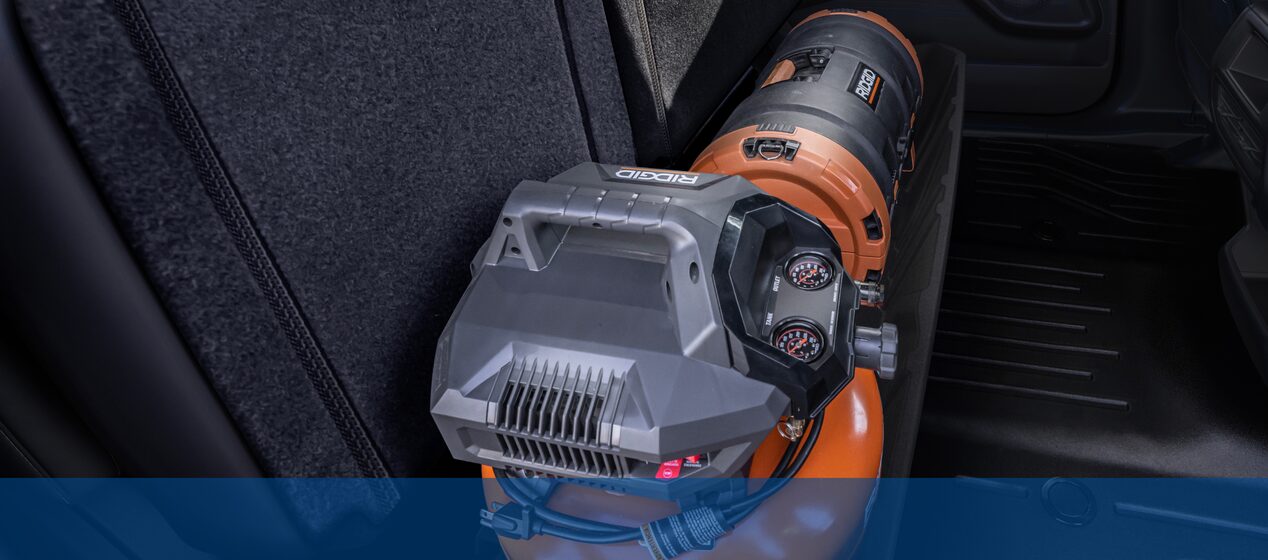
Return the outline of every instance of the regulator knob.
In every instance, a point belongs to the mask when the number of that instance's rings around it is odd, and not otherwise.
[[[854,338],[855,366],[867,369],[873,369],[879,378],[889,380],[894,378],[896,370],[896,352],[898,340],[897,327],[890,323],[882,323],[879,328],[860,325],[856,325]]]

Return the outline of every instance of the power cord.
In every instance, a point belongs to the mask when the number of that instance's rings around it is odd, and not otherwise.
[[[638,541],[656,558],[672,558],[692,550],[711,550],[716,539],[729,531],[794,478],[804,465],[818,439],[822,426],[822,413],[810,419],[811,427],[801,442],[790,442],[770,477],[758,491],[733,503],[697,507],[657,520],[636,528],[585,519],[555,511],[545,505],[550,493],[537,497],[524,480],[509,476],[501,469],[495,471],[495,477],[501,488],[513,502],[502,504],[494,503],[491,509],[481,511],[481,524],[493,530],[500,536],[515,539],[528,539],[541,534],[588,544],[611,544]]]

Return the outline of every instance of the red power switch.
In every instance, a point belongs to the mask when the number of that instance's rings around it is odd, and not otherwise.
[[[680,473],[682,465],[682,458],[665,462],[661,465],[655,478],[664,480],[669,479],[676,479]]]

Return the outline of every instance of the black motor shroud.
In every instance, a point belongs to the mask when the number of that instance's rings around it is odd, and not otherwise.
[[[759,83],[765,84],[739,104],[720,130],[719,137],[736,130],[752,126],[777,126],[808,129],[826,137],[856,156],[876,181],[889,205],[895,201],[894,185],[901,174],[912,144],[913,115],[919,107],[923,96],[922,69],[899,36],[854,9],[827,9],[828,17],[810,17],[790,31],[761,75]],[[864,69],[877,77],[875,100],[868,104],[853,94]],[[786,61],[793,63],[797,70],[790,79],[766,84],[775,68]]]

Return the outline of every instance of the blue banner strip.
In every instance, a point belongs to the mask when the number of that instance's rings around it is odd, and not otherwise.
[[[743,550],[742,557],[780,557],[812,550],[826,558],[1061,558],[1268,558],[1268,479],[1019,478],[1015,479],[795,480],[717,542],[716,552]],[[390,481],[402,498],[391,512],[373,507],[374,480],[349,479],[0,479],[0,558],[75,558],[110,559],[189,558],[503,558],[504,552],[492,532],[479,526],[479,512],[486,506],[485,483],[478,479],[399,479]],[[550,507],[614,523],[638,526],[678,511],[677,506],[586,488],[556,493]],[[516,555],[575,549],[546,546],[550,537],[526,548],[521,540],[509,549]],[[866,517],[866,530],[852,534],[858,516]]]

